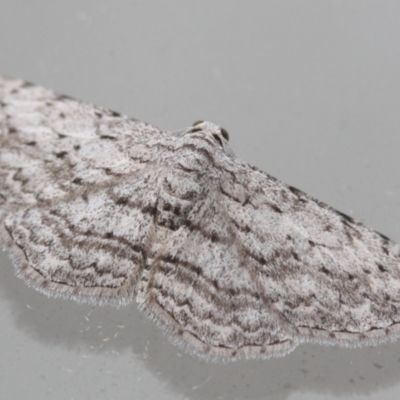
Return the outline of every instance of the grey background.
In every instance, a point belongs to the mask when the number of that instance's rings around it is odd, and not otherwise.
[[[232,146],[238,156],[279,178],[354,216],[400,242],[400,1],[282,1],[235,1],[231,0],[165,1],[0,0],[0,72],[44,85],[75,97],[111,108],[170,130],[178,130],[200,119],[208,119],[225,127],[230,133]],[[13,275],[12,266],[5,253],[0,256],[0,399],[326,399],[341,398],[398,399],[400,394],[400,342],[372,348],[352,349],[304,345],[285,358],[265,361],[242,361],[227,365],[209,364],[183,353],[171,344],[154,324],[138,312],[135,305],[120,309],[96,308],[56,299],[49,299],[27,287]]]

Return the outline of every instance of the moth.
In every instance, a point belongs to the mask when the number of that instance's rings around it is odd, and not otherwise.
[[[17,275],[29,285],[49,296],[60,297],[93,304],[126,305],[134,302],[176,342],[198,355],[211,359],[265,358],[285,355],[303,341],[352,346],[377,343],[399,335],[400,305],[400,247],[388,238],[346,215],[238,159],[229,146],[227,132],[216,124],[200,121],[180,132],[168,132],[101,107],[81,102],[27,82],[0,77],[0,236],[13,261]]]

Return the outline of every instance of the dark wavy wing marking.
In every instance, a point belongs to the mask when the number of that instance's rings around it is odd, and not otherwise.
[[[152,233],[156,199],[156,187],[150,171],[126,182],[88,193],[87,195],[53,205],[38,205],[13,212],[5,217],[4,228],[8,235],[8,241],[18,273],[28,284],[51,296],[61,296],[94,303],[119,305],[131,302],[135,296],[136,284],[142,271]]]
[[[169,332],[178,343],[186,345],[197,353],[210,358],[236,359],[242,357],[266,357],[285,354],[296,346],[293,328],[285,319],[270,307],[267,294],[260,291],[257,281],[257,271],[245,264],[241,247],[236,245],[236,234],[234,225],[227,219],[221,206],[225,198],[218,192],[214,192],[203,200],[200,211],[190,215],[186,223],[172,235],[161,251],[155,256],[147,279],[138,296],[140,306]]]
[[[150,161],[156,159],[157,147],[149,146],[149,141],[165,136],[162,132],[142,122],[136,121],[112,111],[90,104],[83,103],[57,94],[50,90],[18,80],[11,80],[0,76],[0,198],[2,203],[22,205],[27,204],[32,205],[39,201],[53,201],[70,196],[84,186],[93,185],[106,185],[118,178],[126,176],[144,167]]]
[[[300,340],[310,340],[359,344],[398,335],[400,318],[400,246],[384,236],[292,187],[286,185],[260,171],[251,168],[244,163],[238,166],[235,185],[242,191],[241,199],[234,199],[233,190],[225,198],[224,206],[231,222],[235,225],[237,237],[247,258],[246,264],[257,271],[261,291],[277,311],[298,329]]]
[[[19,274],[30,284],[50,295],[100,302],[124,303],[132,299],[136,280],[142,266],[148,236],[152,226],[156,186],[154,170],[158,159],[159,148],[151,143],[163,139],[164,133],[148,125],[99,107],[59,95],[50,90],[21,81],[0,77],[0,231],[3,241],[11,251]]]

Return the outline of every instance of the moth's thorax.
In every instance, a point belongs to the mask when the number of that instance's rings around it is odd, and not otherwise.
[[[189,174],[185,171],[177,168],[165,174],[160,178],[157,206],[156,224],[174,231],[187,221],[188,216],[193,209],[200,206],[201,201],[207,197],[207,189],[203,182],[202,176],[198,174]]]

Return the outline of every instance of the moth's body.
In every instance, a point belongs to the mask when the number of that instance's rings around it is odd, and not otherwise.
[[[400,316],[400,247],[382,235],[236,158],[228,144],[226,132],[214,123],[202,122],[180,132],[170,133],[99,107],[77,101],[37,86],[0,77],[0,231],[3,242],[10,251],[18,275],[35,288],[51,296],[58,296],[99,304],[123,305],[135,301],[178,342],[209,358],[267,357],[285,354],[301,342],[314,341],[347,345],[370,343],[398,336]]]

